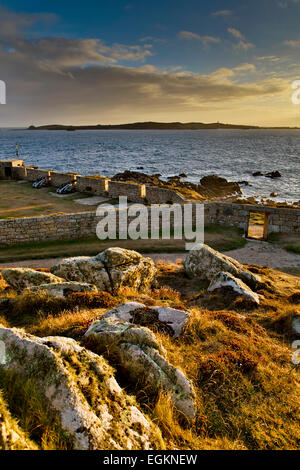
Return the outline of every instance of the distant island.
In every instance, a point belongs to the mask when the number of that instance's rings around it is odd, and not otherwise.
[[[169,123],[153,122],[141,122],[113,125],[81,125],[77,126],[53,124],[41,126],[37,126],[31,125],[27,130],[63,130],[67,131],[86,130],[108,130],[112,129],[135,130],[190,130],[213,129],[239,129],[243,130],[260,129],[300,129],[297,127],[265,127],[246,125],[239,125],[219,123],[204,123],[192,122],[188,123],[174,122]]]

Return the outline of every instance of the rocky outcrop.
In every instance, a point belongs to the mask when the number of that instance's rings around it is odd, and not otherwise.
[[[40,292],[42,291],[47,292],[48,296],[55,297],[61,298],[66,297],[70,294],[77,292],[98,292],[97,287],[91,284],[75,282],[62,282],[64,283],[48,284],[43,284],[39,286],[33,287],[30,290],[33,292]]]
[[[220,272],[214,277],[209,286],[207,292],[212,293],[221,292],[223,296],[227,294],[230,296],[240,297],[256,305],[260,303],[259,295],[255,293],[242,281],[231,274],[227,272]]]
[[[276,178],[280,178],[282,176],[278,170],[270,172],[269,172],[265,174],[265,176],[273,179]]]
[[[116,174],[112,179],[113,181],[132,182],[139,184],[145,184],[149,186],[153,186],[168,189],[174,189],[183,195],[188,196],[192,199],[201,199],[201,196],[207,198],[218,198],[231,195],[235,193],[242,194],[242,191],[238,183],[229,181],[216,175],[211,175],[205,176],[200,180],[200,184],[196,184],[189,181],[182,181],[181,178],[186,178],[187,176],[184,172],[178,176],[169,176],[167,182],[160,178],[161,174],[149,175],[141,172],[125,170],[125,172]]]
[[[234,193],[239,194],[243,194],[239,184],[236,182],[231,182],[223,178],[216,175],[209,175],[203,177],[200,181],[200,185],[205,189],[210,191],[213,194],[221,196],[229,195]]]
[[[102,353],[109,359],[116,363],[120,370],[138,389],[142,387],[147,390],[147,394],[157,397],[161,389],[171,394],[172,401],[179,412],[189,421],[193,421],[195,417],[195,412],[194,393],[191,384],[182,372],[171,365],[165,357],[165,352],[153,333],[147,328],[137,326],[120,320],[117,316],[102,319],[93,323],[84,336],[84,340],[88,346],[98,353]]]
[[[167,307],[161,307],[157,306],[153,307],[148,307],[143,304],[134,302],[128,302],[120,305],[101,316],[101,318],[110,319],[108,318],[119,320],[119,321],[148,327],[153,330],[169,334],[170,336],[177,337],[181,334],[188,320],[189,316],[187,312]]]
[[[257,171],[252,174],[252,176],[256,177],[259,176],[263,176],[274,179],[275,178],[280,178],[282,176],[278,170],[274,171],[268,172],[264,174],[260,171]]]
[[[122,286],[129,286],[138,289],[142,289],[151,285],[155,278],[157,270],[154,263],[150,258],[146,258],[134,251],[116,247],[114,248],[109,248],[94,257],[78,257],[65,259],[51,268],[51,272],[56,275],[63,277],[69,281],[84,282],[93,284],[101,291],[117,292]]]
[[[203,244],[191,250],[184,261],[184,267],[188,276],[193,277],[198,277],[199,279],[211,281],[215,276],[221,272],[227,272],[240,279],[246,284],[253,288],[260,284],[261,280],[260,277],[250,272],[234,259],[220,253],[205,244]]]
[[[114,377],[113,370],[103,358],[81,347],[73,339],[60,337],[38,338],[27,334],[20,330],[0,327],[0,340],[4,342],[6,350],[6,362],[0,366],[1,373],[12,373],[21,378],[24,383],[29,379],[33,382],[40,395],[43,404],[47,409],[47,416],[58,418],[60,427],[68,441],[68,448],[84,450],[93,449],[137,449],[146,449],[161,448],[162,444],[160,434],[156,426],[145,417],[137,407],[133,399],[127,396],[119,386]]]
[[[27,288],[38,286],[42,284],[48,284],[61,283],[65,281],[62,278],[50,273],[37,271],[33,269],[27,268],[11,268],[7,269],[3,269],[1,273],[5,281],[13,288],[19,291],[21,291]]]

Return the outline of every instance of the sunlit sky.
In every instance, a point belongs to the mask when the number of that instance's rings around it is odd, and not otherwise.
[[[0,105],[0,127],[51,124],[99,124],[149,121],[216,122],[276,126],[300,126],[300,106],[291,103],[292,82],[300,78],[299,62],[300,50],[300,0],[228,0],[224,1],[174,0],[141,0],[31,1],[9,0],[0,3],[0,80],[5,81],[7,88],[7,105]]]

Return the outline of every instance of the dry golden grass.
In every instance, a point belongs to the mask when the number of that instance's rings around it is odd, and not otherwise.
[[[24,436],[28,436],[31,441],[35,443],[34,445],[43,450],[65,450],[73,448],[69,437],[62,430],[58,419],[51,414],[49,408],[42,397],[31,379],[23,380],[16,374],[0,371],[0,381],[1,387],[4,391],[3,396],[9,408],[11,414],[18,417],[18,423]]]
[[[78,340],[86,331],[92,322],[96,320],[100,315],[106,311],[105,309],[89,310],[80,309],[72,311],[64,311],[57,315],[49,315],[40,319],[37,323],[27,327],[27,331],[32,334],[42,337],[49,336],[60,336],[71,337]]]
[[[90,308],[96,300],[89,296],[79,296],[77,305],[70,304],[70,299],[51,299],[41,296],[17,295],[5,289],[0,280],[0,298],[7,296],[15,302],[14,306],[0,308],[0,323],[21,326],[29,332],[39,336],[60,335],[73,337],[79,340],[91,323],[113,305],[128,301],[135,301],[150,305],[167,305],[178,308],[187,308],[190,312],[190,320],[183,337],[175,339],[165,334],[157,333],[166,351],[169,360],[183,371],[192,382],[196,393],[197,417],[193,427],[184,426],[170,402],[170,397],[162,394],[154,407],[147,399],[147,391],[133,390],[140,400],[140,404],[158,425],[161,430],[166,448],[189,449],[296,449],[300,447],[299,378],[299,367],[291,362],[291,343],[294,338],[291,329],[291,319],[300,313],[297,294],[299,282],[296,277],[269,269],[250,266],[251,270],[262,277],[263,284],[260,292],[263,296],[260,306],[255,310],[245,311],[239,303],[235,303],[229,308],[224,308],[221,301],[219,308],[206,306],[203,293],[206,285],[196,280],[191,281],[184,276],[181,265],[158,263],[159,271],[158,286],[141,293],[131,288],[122,288],[117,297],[104,296],[103,301],[109,301],[103,308]]]
[[[0,450],[37,450],[37,446],[31,441],[27,433],[22,430],[19,425],[18,421],[12,417],[7,405],[7,404],[4,400],[2,393],[0,389]]]

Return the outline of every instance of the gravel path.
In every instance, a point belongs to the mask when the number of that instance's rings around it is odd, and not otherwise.
[[[268,266],[272,268],[300,268],[300,255],[287,252],[287,251],[279,247],[263,241],[248,241],[246,246],[240,249],[225,252],[225,254],[233,258],[242,263],[254,264],[264,266]],[[0,268],[7,267],[28,267],[35,268],[40,267],[45,268],[49,268],[57,263],[62,258],[50,258],[52,259],[29,260],[14,262],[0,264]],[[186,253],[151,253],[146,255],[150,257],[155,261],[162,260],[176,263],[177,259],[183,259],[186,257]]]

